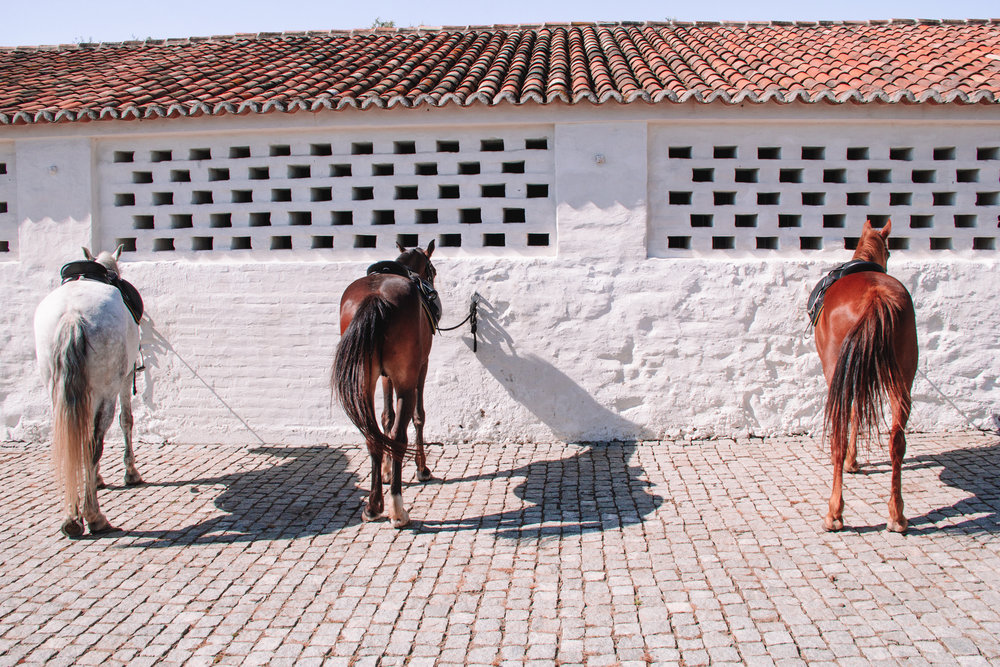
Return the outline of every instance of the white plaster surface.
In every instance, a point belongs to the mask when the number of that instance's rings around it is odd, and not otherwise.
[[[809,290],[830,267],[849,258],[847,251],[649,258],[647,253],[648,125],[624,113],[621,123],[590,116],[555,125],[555,204],[558,247],[554,256],[531,257],[439,252],[434,256],[447,326],[465,317],[472,292],[481,294],[479,353],[473,353],[468,328],[435,339],[426,391],[428,440],[449,443],[492,441],[582,441],[673,436],[704,437],[819,432],[824,395],[823,377],[803,309]],[[365,250],[352,261],[199,259],[180,252],[165,261],[125,261],[125,276],[141,290],[148,312],[141,331],[146,371],[140,375],[134,406],[139,441],[211,443],[361,444],[358,434],[329,396],[329,370],[338,339],[337,312],[341,292],[374,259],[393,255]],[[994,252],[893,255],[888,269],[910,289],[917,308],[922,370],[955,405],[944,400],[922,375],[915,382],[912,429],[943,431],[970,428],[959,409],[983,427],[1000,407],[997,396],[1000,265]],[[0,262],[5,307],[0,310],[0,440],[44,441],[48,436],[48,405],[33,360],[31,321],[34,307],[55,283],[59,264],[77,257],[95,199],[85,179],[68,188],[70,201],[55,202],[48,216],[45,199],[58,200],[58,190],[19,186],[20,260]],[[18,142],[18,165],[45,164],[50,146],[35,155],[32,141]],[[250,128],[263,121],[232,119],[224,127]],[[78,132],[123,130],[92,122]],[[84,156],[77,143],[72,154],[82,170]],[[175,131],[182,122],[146,126]]]

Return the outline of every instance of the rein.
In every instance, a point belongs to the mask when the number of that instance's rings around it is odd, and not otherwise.
[[[478,307],[480,296],[477,291],[472,297],[470,304],[469,313],[466,318],[456,325],[451,327],[436,327],[439,332],[451,331],[461,327],[468,322],[472,322],[470,326],[473,339],[473,350],[476,354],[478,346],[477,332],[478,324]]]

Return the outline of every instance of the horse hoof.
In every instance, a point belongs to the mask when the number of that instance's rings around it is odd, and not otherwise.
[[[118,530],[110,524],[105,517],[101,516],[97,521],[88,522],[90,534],[93,535],[99,535]]]
[[[108,488],[105,482],[101,476],[98,476],[96,483],[96,487],[99,491],[100,490]]]
[[[844,471],[851,474],[856,474],[860,472],[861,466],[856,463],[852,465],[845,465]]]
[[[417,480],[421,482],[429,481],[432,477],[431,471],[426,467],[417,471]]]
[[[126,474],[124,480],[125,486],[136,486],[144,484],[144,481],[138,473],[134,475]]]
[[[374,513],[370,512],[367,506],[362,509],[362,518],[364,522],[372,522],[380,520],[382,517],[382,513]]]
[[[68,518],[63,523],[61,527],[61,532],[67,537],[73,539],[80,538],[84,533],[84,526],[82,521],[77,518]]]
[[[834,519],[828,516],[824,520],[824,529],[829,532],[835,532],[840,531],[843,527],[843,523],[842,519]]]
[[[899,522],[890,519],[887,523],[887,530],[893,532],[902,534],[906,532],[908,528],[908,519],[902,518]]]

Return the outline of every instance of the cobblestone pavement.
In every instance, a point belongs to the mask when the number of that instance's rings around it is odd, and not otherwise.
[[[102,509],[124,532],[74,541],[63,538],[44,447],[9,445],[0,449],[3,476],[0,530],[0,663],[108,664],[561,664],[742,664],[1000,663],[1000,439],[974,434],[912,436],[903,479],[911,530],[905,537],[885,531],[888,467],[877,451],[861,474],[847,478],[845,531],[830,535],[821,530],[830,474],[817,440],[802,438],[570,445],[504,444],[429,448],[436,481],[403,487],[413,523],[407,530],[359,520],[369,464],[358,448],[268,446],[246,449],[173,445],[137,448],[138,464],[148,484],[123,489],[119,447],[105,452],[104,475],[113,487],[101,492]]]

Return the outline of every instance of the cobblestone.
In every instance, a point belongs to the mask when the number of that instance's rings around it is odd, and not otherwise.
[[[911,434],[903,481],[910,532],[904,536],[885,532],[888,465],[875,449],[860,474],[846,477],[845,530],[835,535],[820,530],[831,474],[819,442],[809,437],[564,445],[515,443],[428,447],[435,481],[406,484],[403,494],[414,523],[403,531],[359,520],[370,464],[358,448],[266,446],[247,448],[170,445],[137,447],[138,464],[148,484],[125,489],[115,446],[107,449],[102,473],[113,486],[100,492],[103,510],[122,531],[72,542],[59,535],[58,503],[43,446],[7,443],[0,451],[0,664],[373,664],[797,665],[893,663],[979,665],[1000,663],[1000,440],[976,434]]]

